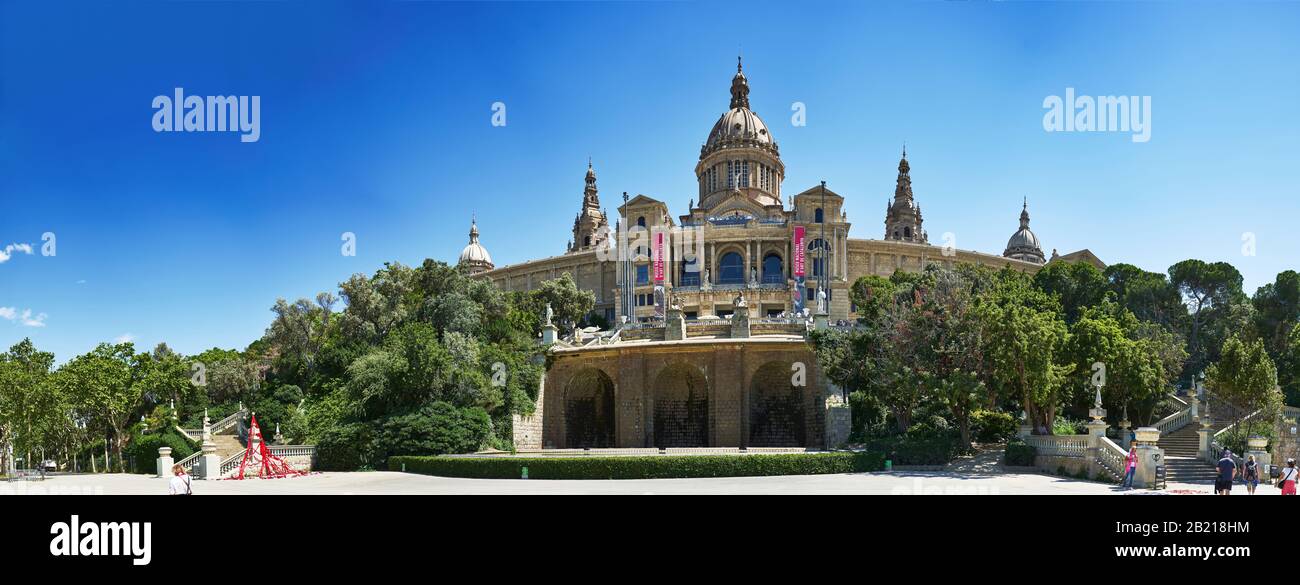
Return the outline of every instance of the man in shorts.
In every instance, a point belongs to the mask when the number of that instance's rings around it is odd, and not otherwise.
[[[1217,469],[1218,473],[1215,484],[1215,492],[1219,495],[1230,495],[1232,490],[1234,480],[1238,472],[1237,465],[1233,459],[1232,454],[1230,450],[1224,449],[1222,457],[1217,464]]]

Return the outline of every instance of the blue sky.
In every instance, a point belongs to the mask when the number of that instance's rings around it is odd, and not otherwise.
[[[0,345],[28,336],[62,362],[98,343],[128,336],[145,348],[162,341],[187,354],[213,346],[241,348],[263,333],[276,297],[308,297],[388,261],[455,260],[474,214],[497,265],[561,253],[579,205],[587,156],[594,158],[603,202],[612,211],[622,190],[660,198],[678,215],[696,194],[693,171],[700,145],[727,103],[736,54],[743,51],[753,105],[780,144],[790,195],[825,180],[845,201],[855,238],[879,238],[902,142],[907,141],[915,190],[933,243],[949,231],[960,248],[999,253],[1016,227],[1022,197],[1028,196],[1035,229],[1048,251],[1089,248],[1108,263],[1127,262],[1158,272],[1185,258],[1229,261],[1243,272],[1250,293],[1285,269],[1300,269],[1300,35],[1300,5],[1221,3],[585,3],[347,3],[143,2],[79,5],[3,2],[0,22],[0,246],[31,244],[32,255],[14,249],[0,265]],[[261,139],[245,144],[233,133],[155,133],[151,101],[178,87],[196,95],[261,95]],[[1045,133],[1043,99],[1071,87],[1080,95],[1151,95],[1151,141],[1138,144],[1122,133]],[[491,104],[506,103],[507,126],[491,126]],[[342,233],[356,233],[357,255],[340,255]],[[791,126],[793,102],[806,104],[807,126]],[[45,232],[55,234],[56,256],[40,255]],[[1256,256],[1242,255],[1243,232],[1256,237]]]

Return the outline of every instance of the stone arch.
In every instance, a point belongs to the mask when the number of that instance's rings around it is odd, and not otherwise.
[[[678,362],[664,367],[656,376],[652,387],[654,407],[653,422],[655,447],[700,447],[709,446],[709,390],[706,377],[697,367]]]
[[[609,448],[615,446],[615,415],[614,384],[610,377],[598,368],[589,367],[576,372],[565,387],[564,397],[565,445],[569,448]]]
[[[803,388],[794,386],[792,376],[791,362],[773,361],[762,365],[752,375],[750,387],[749,432],[748,445],[752,447],[805,447],[806,443]]]

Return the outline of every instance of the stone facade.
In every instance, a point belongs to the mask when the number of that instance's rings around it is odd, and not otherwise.
[[[887,277],[897,270],[917,271],[932,263],[950,266],[958,262],[1035,272],[1044,264],[1037,237],[1028,228],[1027,211],[1023,211],[1019,227],[1003,256],[930,245],[912,183],[912,167],[904,150],[892,199],[887,202],[883,240],[850,238],[851,224],[843,210],[844,197],[821,184],[791,196],[783,196],[785,169],[775,137],[749,105],[749,80],[738,66],[731,85],[731,103],[709,134],[694,170],[698,184],[698,202],[692,199],[685,214],[674,216],[665,202],[645,195],[624,196],[616,217],[610,218],[600,206],[594,170],[589,163],[570,241],[563,254],[494,268],[475,228],[460,263],[508,291],[528,291],[564,274],[571,275],[579,287],[596,295],[594,312],[613,323],[621,322],[623,316],[643,322],[662,318],[662,302],[676,295],[687,320],[730,316],[737,291],[745,291],[752,317],[761,318],[795,311],[798,297],[805,308],[815,309],[818,283],[824,273],[831,322],[856,318],[848,293],[852,283],[868,273]],[[650,243],[658,232],[666,237],[662,294],[656,294]],[[796,229],[804,231],[804,272],[798,274],[794,246]],[[1092,254],[1082,251],[1064,256],[1099,263]]]
[[[803,335],[767,335],[743,339],[699,337],[678,341],[646,340],[588,347],[555,348],[552,365],[546,376],[542,448],[800,447],[824,448],[827,386]]]

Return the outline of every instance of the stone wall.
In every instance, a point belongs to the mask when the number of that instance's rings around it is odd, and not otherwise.
[[[512,415],[512,423],[513,445],[517,451],[534,451],[543,449],[543,426],[545,383],[544,374],[539,381],[539,386],[534,413],[530,415]]]
[[[602,420],[599,424],[613,424],[614,446],[621,448],[645,448],[675,446],[729,447],[770,446],[822,448],[825,444],[826,389],[812,351],[801,337],[736,339],[693,339],[671,342],[648,342],[555,350],[551,368],[546,375],[545,413],[542,436],[546,448],[582,448],[596,445],[573,444],[572,425],[585,426],[593,422],[572,420],[581,415],[571,407],[588,397],[593,380],[607,380],[613,391],[613,421]],[[799,365],[802,386],[796,385],[794,363]]]

